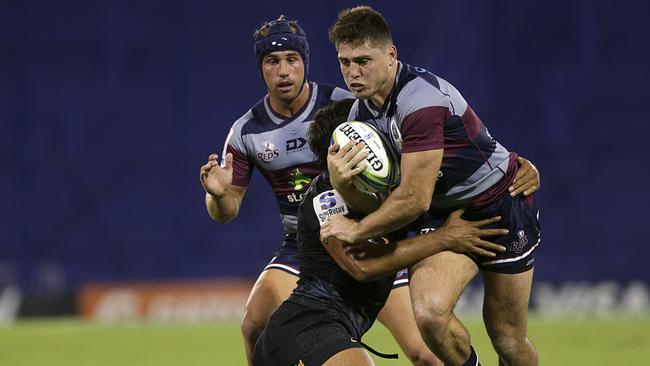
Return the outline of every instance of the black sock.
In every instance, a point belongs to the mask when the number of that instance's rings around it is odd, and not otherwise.
[[[473,347],[470,344],[470,354],[469,359],[461,366],[481,366],[477,355]]]

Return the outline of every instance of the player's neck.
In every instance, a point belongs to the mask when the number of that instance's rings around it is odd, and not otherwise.
[[[396,64],[392,74],[392,75],[385,84],[383,88],[377,93],[370,98],[370,102],[380,109],[383,108],[385,102],[391,93],[394,86],[396,82],[397,74],[399,68]]]
[[[299,95],[290,102],[286,102],[269,94],[269,100],[271,107],[275,113],[285,117],[292,117],[303,108],[305,104],[306,104],[310,94],[310,83],[306,81]]]

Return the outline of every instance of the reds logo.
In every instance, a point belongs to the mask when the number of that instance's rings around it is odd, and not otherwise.
[[[525,230],[519,230],[517,233],[518,239],[512,242],[511,243],[511,250],[515,252],[516,253],[521,253],[528,243],[528,239],[524,231]]]
[[[261,143],[264,149],[264,151],[262,152],[258,152],[257,155],[258,159],[263,161],[267,163],[271,161],[275,158],[279,156],[279,153],[277,149],[273,143],[269,141],[262,141]]]

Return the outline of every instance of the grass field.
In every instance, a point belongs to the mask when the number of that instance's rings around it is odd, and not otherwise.
[[[192,365],[232,366],[245,365],[237,323],[194,325],[153,325],[142,324],[107,326],[95,325],[72,319],[59,320],[41,320],[21,321],[10,327],[0,328],[0,366],[73,366],[134,365],[143,366]],[[573,320],[543,320],[532,318],[529,325],[530,337],[541,353],[541,365],[648,365],[650,356],[650,318],[637,318]],[[497,365],[496,357],[479,319],[467,321],[475,345],[484,366]],[[383,326],[376,325],[364,339],[366,343],[383,352],[393,352],[399,350]],[[391,366],[410,365],[401,354],[399,360],[375,359],[377,365]]]

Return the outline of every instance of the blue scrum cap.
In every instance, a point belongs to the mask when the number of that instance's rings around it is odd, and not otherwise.
[[[254,51],[259,67],[261,68],[263,57],[272,52],[279,51],[292,50],[297,52],[301,55],[305,70],[304,81],[306,81],[309,63],[309,44],[305,32],[296,21],[292,21],[286,20],[282,14],[278,19],[266,23],[258,30],[254,34]]]

